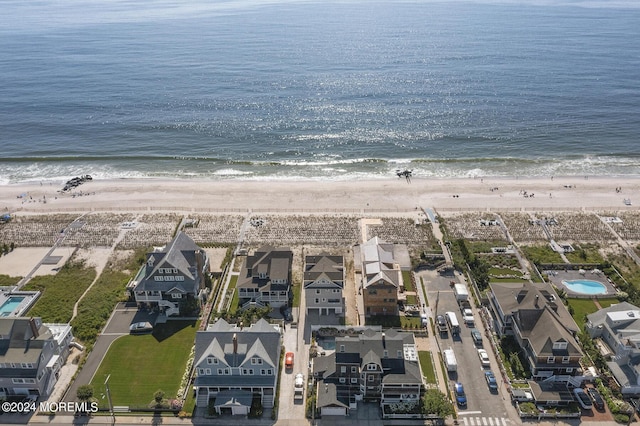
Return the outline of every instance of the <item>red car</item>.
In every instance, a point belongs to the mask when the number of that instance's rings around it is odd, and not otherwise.
[[[285,355],[285,366],[287,369],[291,369],[293,368],[293,364],[294,356],[293,352],[287,352]]]

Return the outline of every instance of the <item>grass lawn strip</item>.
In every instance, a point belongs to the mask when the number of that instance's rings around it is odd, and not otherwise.
[[[425,377],[427,383],[434,384],[437,382],[432,359],[431,352],[427,351],[418,351],[418,354],[422,372]]]
[[[128,406],[133,409],[137,408],[147,408],[157,390],[164,391],[167,399],[175,398],[194,342],[197,325],[196,321],[170,321],[165,324],[158,325],[153,334],[143,335],[129,335],[121,337],[112,344],[91,383],[95,389],[94,394],[106,408],[107,401],[100,398],[105,393],[104,380],[110,373],[109,385],[114,406]]]

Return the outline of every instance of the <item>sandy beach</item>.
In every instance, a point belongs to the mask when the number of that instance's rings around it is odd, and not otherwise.
[[[66,193],[58,192],[65,184],[43,183],[0,185],[0,210],[11,213],[20,212],[116,211],[143,210],[222,212],[247,210],[283,212],[350,211],[413,211],[417,206],[445,210],[620,210],[634,209],[633,203],[640,202],[640,178],[590,177],[519,178],[506,178],[412,179],[409,183],[405,178],[371,181],[222,181],[145,179],[95,180],[89,181]],[[631,200],[632,206],[625,204],[625,200]]]

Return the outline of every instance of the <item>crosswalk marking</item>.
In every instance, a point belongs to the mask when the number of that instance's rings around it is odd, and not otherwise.
[[[466,426],[509,426],[510,420],[505,418],[481,417],[474,417],[468,416],[470,417],[462,417],[462,423]]]

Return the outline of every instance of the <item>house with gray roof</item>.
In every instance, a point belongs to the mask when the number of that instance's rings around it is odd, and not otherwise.
[[[340,316],[344,315],[344,302],[343,291],[345,279],[344,260],[343,256],[333,256],[324,254],[317,256],[306,256],[304,268],[303,283],[305,295],[307,314],[312,313],[317,313],[320,315]]]
[[[289,248],[278,248],[267,246],[255,251],[252,255],[248,256],[242,266],[236,287],[239,299],[239,306],[243,309],[253,306],[263,306],[280,307],[288,304],[291,296],[291,270],[293,258],[293,254]]]
[[[254,397],[259,397],[264,408],[272,408],[274,404],[282,344],[280,331],[263,319],[248,327],[232,325],[220,318],[216,323],[209,325],[206,331],[196,332],[194,366],[196,377],[193,383],[197,393],[196,406],[207,407],[210,400],[214,399],[215,409],[220,414],[247,415]]]
[[[200,307],[206,296],[206,278],[209,272],[209,259],[205,251],[198,246],[188,235],[180,231],[170,243],[146,255],[146,260],[135,278],[129,283],[128,287],[139,307],[149,309],[157,309],[166,316],[179,315],[193,315],[193,306]]]
[[[600,310],[587,316],[585,328],[592,339],[597,339],[607,345],[609,350],[607,354],[609,359],[607,363],[612,373],[620,385],[623,395],[630,396],[640,396],[640,308],[627,302],[621,302]]]
[[[398,294],[403,286],[401,267],[394,257],[394,245],[382,241],[377,236],[360,245],[361,263],[361,274],[362,278],[361,289],[366,315],[398,315]]]
[[[64,364],[69,353],[69,346],[73,338],[72,330],[70,324],[43,324],[41,318],[35,317],[30,318],[22,317],[1,317],[0,322],[0,397],[7,399],[28,397],[33,399],[48,396],[56,385],[58,372]]]
[[[378,401],[384,411],[385,406],[403,401],[418,403],[424,391],[423,381],[413,334],[390,329],[384,332],[378,332],[368,329],[357,336],[337,337],[335,353],[325,357],[319,357],[314,360],[313,369],[314,378],[323,384],[334,384],[336,388],[335,398],[326,398],[336,407],[334,399],[347,406],[355,404],[357,400]],[[318,408],[323,409],[319,402]]]
[[[582,374],[580,362],[583,352],[577,340],[578,327],[564,305],[559,299],[550,284],[526,283],[491,283],[489,298],[494,322],[493,326],[499,336],[509,335],[513,336],[522,349],[534,380],[550,379],[564,381],[571,380],[575,381],[574,385],[579,385],[580,380],[569,378]]]

